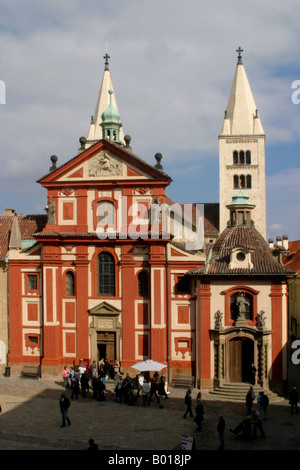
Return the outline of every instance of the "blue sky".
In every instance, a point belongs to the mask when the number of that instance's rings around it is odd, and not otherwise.
[[[299,9],[297,0],[287,0],[279,4],[269,0],[231,1],[212,0],[209,4],[198,0],[150,0],[116,0],[110,3],[104,0],[70,0],[45,2],[41,0],[0,0],[0,79],[6,83],[6,104],[0,104],[0,130],[1,134],[0,213],[6,208],[14,208],[20,213],[44,213],[46,193],[35,181],[49,171],[51,154],[56,154],[61,164],[74,157],[79,147],[79,138],[86,135],[95,106],[104,66],[103,55],[108,52],[115,91],[124,131],[132,137],[131,145],[135,154],[150,163],[155,163],[154,153],[162,152],[164,170],[174,179],[167,194],[177,202],[219,202],[218,138],[236,65],[236,48],[243,47],[243,61],[266,135],[267,238],[287,234],[290,240],[300,239],[300,104],[292,104],[292,82],[300,79],[299,46],[300,42]]]

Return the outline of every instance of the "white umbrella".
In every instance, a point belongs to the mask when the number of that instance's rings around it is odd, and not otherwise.
[[[160,363],[156,361],[150,360],[152,359],[146,359],[148,360],[141,361],[131,366],[131,367],[136,369],[140,371],[159,371],[167,367],[167,365]]]

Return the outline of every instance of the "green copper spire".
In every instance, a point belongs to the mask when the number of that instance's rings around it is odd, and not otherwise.
[[[244,206],[242,207],[248,206],[250,209],[251,207],[253,208],[256,206],[248,200],[250,199],[248,195],[244,194],[240,189],[240,192],[236,194],[232,197],[232,201],[225,207],[238,206]]]
[[[120,115],[118,111],[114,107],[112,103],[112,98],[113,90],[109,88],[108,92],[110,96],[110,103],[107,109],[102,113],[101,117],[102,137],[109,139],[119,144],[122,143],[119,136],[122,125],[120,119]]]
[[[232,201],[226,205],[230,212],[230,218],[228,222],[227,221],[227,226],[250,226],[254,225],[251,216],[251,211],[255,208],[255,204],[251,203],[249,200],[249,196],[244,194],[241,190],[240,192],[232,197]]]

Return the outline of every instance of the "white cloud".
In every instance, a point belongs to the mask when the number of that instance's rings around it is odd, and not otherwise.
[[[0,212],[25,188],[33,191],[32,204],[29,196],[18,202],[23,212],[35,206],[36,194],[45,194],[37,188],[36,179],[48,171],[51,153],[58,154],[60,164],[74,156],[79,146],[78,138],[87,133],[90,117],[94,110],[101,79],[107,42],[116,96],[125,133],[131,134],[133,151],[142,158],[152,163],[156,152],[163,153],[164,163],[174,180],[171,187],[186,185],[186,190],[194,200],[203,201],[211,190],[211,182],[208,177],[211,164],[217,170],[218,150],[218,138],[236,64],[236,49],[239,45],[244,49],[243,60],[267,137],[267,145],[296,142],[300,139],[300,108],[291,103],[291,82],[300,78],[300,68],[296,61],[299,43],[298,2],[290,0],[281,3],[268,0],[260,1],[216,0],[205,4],[196,0],[173,0],[157,1],[135,0],[108,2],[92,0],[88,3],[77,0],[43,2],[39,0],[28,0],[22,3],[17,0],[2,1],[0,24],[0,79],[5,81],[7,90],[7,105],[0,105],[1,151],[1,189]],[[279,181],[284,169],[282,186],[290,188],[296,178],[294,168],[288,173],[290,165],[287,155],[275,175],[268,177],[268,207],[271,215],[275,199],[270,191]],[[188,166],[195,172],[199,171],[199,184],[192,188],[187,175],[182,182],[183,172]]]

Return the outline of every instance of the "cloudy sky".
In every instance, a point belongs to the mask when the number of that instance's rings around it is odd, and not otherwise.
[[[197,0],[116,0],[112,3],[105,0],[50,0],[0,0],[0,129],[1,134],[0,213],[6,208],[14,208],[20,213],[44,213],[47,192],[35,181],[49,171],[51,154],[57,154],[59,165],[74,157],[79,147],[79,137],[87,135],[91,116],[94,111],[104,67],[103,55],[108,52],[110,56],[110,68],[124,132],[132,137],[131,143],[134,153],[148,162],[155,164],[154,153],[162,152],[164,170],[174,179],[167,194],[177,202],[219,202],[218,139],[236,65],[236,48],[243,47],[243,61],[266,135],[267,238],[287,234],[290,240],[300,238],[300,115],[299,93],[292,86],[293,82],[300,80],[300,13],[298,0],[279,2],[268,0],[212,0],[208,2]],[[6,91],[4,105],[3,83]]]

